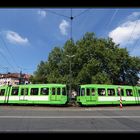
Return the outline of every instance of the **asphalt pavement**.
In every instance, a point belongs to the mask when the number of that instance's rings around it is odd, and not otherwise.
[[[1,105],[0,108],[0,133],[5,133],[10,132],[16,133],[20,132],[20,133],[24,132],[28,133],[33,132],[31,133],[44,132],[89,132],[122,132],[132,132],[139,133],[140,131],[140,106],[125,106],[122,108],[118,107],[120,106],[106,107],[62,107],[34,106],[7,106]]]

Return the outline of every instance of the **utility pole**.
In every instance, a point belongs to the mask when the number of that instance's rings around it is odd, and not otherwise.
[[[10,72],[9,71],[9,68],[8,67],[4,67],[6,68],[6,73]]]
[[[22,71],[20,71],[19,82],[19,86],[22,82]]]
[[[23,84],[22,83],[22,69],[23,68],[19,67],[20,71],[19,76],[19,85]]]
[[[70,38],[72,42],[72,22],[74,18],[72,15],[72,7],[71,9],[71,14],[70,18],[71,24],[71,37]]]
[[[71,58],[72,58],[76,55],[66,55],[69,59],[70,57],[69,64],[70,62],[69,66],[70,64],[69,69],[69,98],[71,93],[71,88],[72,76],[71,63]]]

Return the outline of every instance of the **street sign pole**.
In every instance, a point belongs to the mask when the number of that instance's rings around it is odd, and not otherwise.
[[[120,108],[122,108],[122,98],[121,93],[121,89],[122,88],[118,87],[118,92],[120,96]]]

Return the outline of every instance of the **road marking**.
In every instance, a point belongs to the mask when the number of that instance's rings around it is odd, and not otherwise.
[[[89,129],[91,130],[85,129],[87,130],[81,129],[83,130],[69,129],[65,130],[67,129],[58,129],[60,130],[56,129],[49,129],[45,130],[47,129],[43,130],[45,129],[39,130],[41,129],[33,130],[34,129],[28,130],[23,130],[25,129],[21,130],[19,130],[15,129],[17,130],[8,129],[6,130],[0,130],[0,132],[4,133],[7,132],[11,132],[9,133],[15,132],[13,133],[17,132],[15,133],[22,132],[28,132],[26,133],[31,132],[37,132],[35,133],[42,132],[53,132],[51,133],[55,132],[53,133],[58,132],[58,133],[61,132],[59,133],[64,132],[85,132],[85,133],[89,132],[87,133],[100,132],[108,133],[113,132],[121,132],[119,133],[130,132],[139,133],[140,131],[140,130],[136,130],[130,129],[127,130],[123,129],[114,129],[116,130],[108,129],[104,130],[104,129],[97,130],[93,130]]]
[[[118,118],[140,118],[140,116],[0,116],[0,119],[11,119],[9,118],[14,119],[19,119],[17,118],[22,119],[46,119],[46,118],[50,119],[48,118],[53,119],[63,119],[67,118],[65,119],[69,118],[73,118],[77,119],[75,118],[79,119],[82,118],[80,119],[89,118],[94,118],[99,119],[97,118],[101,119],[105,119]]]

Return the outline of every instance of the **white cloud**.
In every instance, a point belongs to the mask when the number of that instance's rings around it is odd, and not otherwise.
[[[46,11],[42,10],[40,10],[37,12],[42,18],[46,17]]]
[[[62,34],[63,35],[67,35],[68,34],[67,31],[69,27],[69,22],[65,21],[67,20],[62,20],[59,26],[60,31]]]
[[[140,12],[133,12],[129,17],[128,15],[128,20],[132,20],[138,18],[136,17],[140,16]]]
[[[6,38],[10,43],[23,45],[26,44],[30,43],[29,42],[27,38],[24,38],[22,37],[17,33],[13,31],[5,31],[6,35]]]
[[[140,20],[136,19],[136,17],[140,16],[140,12],[135,12],[133,13],[129,16],[128,16],[127,20],[120,25],[110,32],[109,33],[109,37],[111,37],[115,43],[122,45],[133,44],[136,40],[140,38]]]

